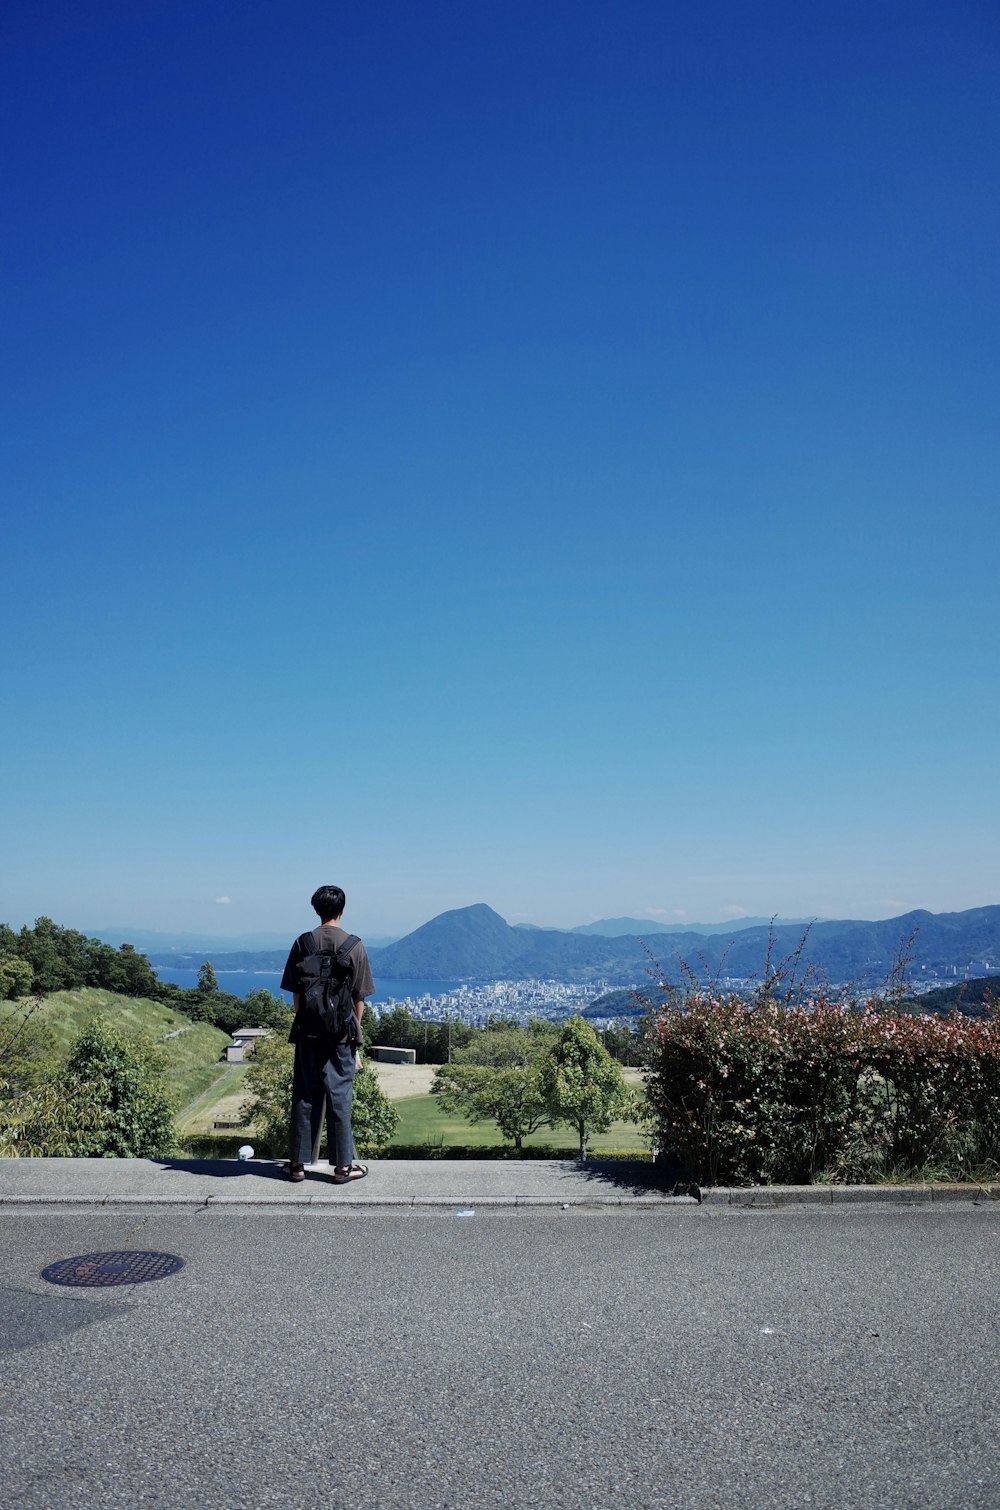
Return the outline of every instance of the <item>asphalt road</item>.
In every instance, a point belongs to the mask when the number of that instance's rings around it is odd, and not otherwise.
[[[13,1208],[0,1211],[0,1334],[5,1422],[0,1445],[0,1502],[6,1507],[372,1507],[726,1507],[853,1507],[997,1510],[1000,1500],[996,1445],[1000,1205],[956,1206],[615,1209],[323,1209]],[[187,1260],[179,1274],[153,1283],[106,1290],[57,1289],[39,1278],[45,1264],[70,1255],[126,1247],[174,1252]]]

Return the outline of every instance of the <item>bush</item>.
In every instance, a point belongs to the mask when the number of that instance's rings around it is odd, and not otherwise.
[[[174,1146],[171,1100],[161,1081],[159,1064],[150,1048],[127,1038],[102,1018],[96,1018],[77,1040],[64,1071],[55,1079],[41,1085],[11,1103],[0,1120],[0,1151],[8,1155],[91,1157],[157,1158],[171,1154]]]
[[[751,1005],[736,997],[699,993],[658,1013],[647,1039],[647,1089],[661,1149],[679,1157],[701,1183],[808,1183],[821,1179],[864,1182],[934,1173],[947,1178],[993,1175],[1000,1166],[1000,1023],[955,1017],[913,1016],[871,1003],[836,1004],[821,998],[801,1006]]]
[[[395,1135],[399,1124],[399,1113],[382,1091],[376,1072],[364,1063],[355,1076],[353,1092],[352,1123],[355,1140],[360,1153],[375,1153],[385,1149]]]
[[[253,1125],[258,1151],[276,1157],[286,1157],[288,1152],[294,1054],[293,1046],[275,1035],[256,1042],[249,1060],[245,1083],[248,1095],[239,1112],[245,1125]],[[352,1124],[359,1151],[374,1152],[390,1143],[398,1126],[398,1113],[382,1092],[375,1072],[364,1063],[354,1080]]]
[[[30,963],[14,954],[0,954],[0,1000],[17,1000],[28,995],[32,986],[34,972]]]

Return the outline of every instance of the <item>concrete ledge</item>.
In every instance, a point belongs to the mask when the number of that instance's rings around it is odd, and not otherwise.
[[[1000,1184],[976,1185],[941,1184],[927,1187],[930,1193],[930,1198],[934,1203],[960,1200],[978,1203],[1000,1201]]]
[[[693,1196],[673,1194],[673,1182],[666,1170],[640,1161],[474,1160],[372,1160],[368,1178],[337,1186],[327,1163],[308,1167],[306,1181],[294,1184],[282,1179],[279,1160],[183,1160],[0,1159],[0,1207],[114,1208],[123,1206],[204,1208],[247,1206],[322,1208],[380,1206],[483,1208],[496,1206],[651,1210],[698,1205]],[[939,1185],[710,1187],[702,1190],[702,1203],[711,1211],[801,1206],[966,1203],[983,1206],[1000,1201],[1000,1184]]]
[[[728,1206],[732,1195],[738,1193],[725,1186],[718,1186],[714,1187],[701,1187],[702,1204],[715,1206]]]
[[[814,1185],[810,1186],[764,1186],[745,1189],[734,1188],[729,1190],[729,1205],[734,1206],[776,1207],[791,1204],[801,1204],[830,1205],[832,1200],[831,1187]]]
[[[832,1198],[835,1204],[862,1204],[879,1203],[906,1204],[930,1202],[930,1187],[923,1185],[887,1185],[885,1186],[831,1186],[833,1194]]]

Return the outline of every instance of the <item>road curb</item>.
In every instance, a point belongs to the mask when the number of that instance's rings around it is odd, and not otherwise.
[[[26,1193],[0,1195],[0,1209],[49,1208],[82,1210],[127,1207],[149,1207],[197,1210],[255,1208],[286,1209],[358,1210],[374,1208],[449,1209],[626,1209],[647,1210],[704,1205],[715,1210],[773,1210],[794,1206],[835,1206],[839,1208],[878,1205],[1000,1204],[1000,1185],[972,1186],[904,1186],[705,1188],[700,1202],[694,1196],[649,1192],[633,1194],[455,1194],[406,1194],[293,1192],[255,1195],[217,1194],[176,1196],[140,1193],[93,1196]]]
[[[11,1159],[0,1159],[0,1209],[47,1207],[54,1210],[109,1208],[319,1210],[383,1208],[470,1209],[512,1208],[622,1210],[652,1210],[701,1204],[710,1212],[798,1207],[921,1206],[956,1204],[979,1205],[1000,1201],[1000,1183],[968,1184],[833,1185],[829,1184],[695,1187],[677,1180],[670,1167],[641,1161],[371,1160],[369,1178],[338,1185],[326,1160],[309,1167],[304,1183],[288,1183],[277,1160],[159,1160]]]

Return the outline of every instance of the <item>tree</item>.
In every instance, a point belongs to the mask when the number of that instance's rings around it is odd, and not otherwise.
[[[34,990],[49,991],[58,990],[84,983],[82,971],[79,980],[74,980],[67,970],[59,948],[61,932],[49,917],[42,916],[37,919],[34,928],[23,927],[18,937],[18,954],[30,964],[33,974],[32,985]]]
[[[474,1036],[474,1030],[451,1017],[443,1021],[430,1021],[418,1017],[405,1006],[397,1005],[378,1020],[376,1041],[383,1045],[415,1049],[417,1063],[441,1063],[449,1060],[455,1049],[467,1045]]]
[[[197,990],[203,996],[210,996],[219,992],[219,986],[217,977],[211,962],[205,961],[198,971]]]
[[[255,1127],[256,1139],[264,1151],[272,1155],[287,1154],[288,1148],[294,1050],[293,1045],[274,1034],[256,1041],[247,1056],[248,1066],[244,1083],[247,1095],[240,1108],[241,1122]]]
[[[263,1150],[274,1156],[287,1155],[294,1055],[294,1047],[273,1034],[256,1042],[249,1056],[245,1084],[248,1094],[240,1110],[242,1122],[255,1128],[255,1135]],[[398,1124],[398,1113],[382,1092],[376,1073],[365,1064],[355,1075],[352,1115],[352,1124],[356,1141],[362,1150],[384,1147],[394,1137]]]
[[[107,989],[131,996],[152,997],[157,994],[159,984],[146,956],[129,944],[122,944],[118,949],[98,939],[85,940],[86,984]]]
[[[245,1005],[243,999],[234,994],[220,991],[214,968],[207,960],[199,969],[197,984],[192,993],[188,1004],[183,1009],[195,1020],[207,1021],[224,1031],[232,1033],[245,1023]]]
[[[617,1063],[603,1046],[592,1026],[578,1015],[566,1021],[551,1052],[544,1062],[542,1074],[543,1093],[551,1120],[574,1127],[579,1137],[581,1159],[586,1159],[587,1134],[606,1131],[616,1117],[634,1117],[634,1103]]]
[[[370,1004],[365,1002],[362,1013],[360,1025],[362,1034],[362,1041],[364,1050],[368,1050],[378,1041],[379,1025],[379,1020]]]
[[[243,999],[234,994],[219,991],[215,995],[203,1000],[202,1009],[207,1020],[219,1029],[232,1035],[239,1027],[251,1025],[247,1021],[246,1005]]]
[[[168,1155],[174,1145],[171,1099],[160,1077],[160,1067],[152,1048],[129,1038],[98,1016],[77,1040],[68,1061],[64,1082],[71,1101],[85,1099],[102,1113],[100,1130],[81,1138],[76,1156],[105,1156],[152,1158]]]
[[[152,1158],[167,1156],[174,1147],[171,1101],[161,1080],[155,1054],[149,1046],[127,1038],[99,1016],[77,1039],[64,1072],[18,1100],[0,1125],[0,1148],[5,1152],[50,1156]]]
[[[18,1000],[30,993],[33,977],[33,971],[30,963],[17,955],[4,953],[0,957],[0,1000]]]
[[[643,1050],[643,1041],[630,1023],[619,1020],[610,1024],[600,1035],[606,1049],[622,1065],[640,1064]]]
[[[254,988],[248,992],[243,1002],[243,1025],[251,1027],[266,1027],[287,1033],[290,1027],[292,1018],[292,1010],[284,998],[275,995],[267,988]]]
[[[443,1065],[436,1071],[431,1090],[445,1110],[458,1113],[472,1122],[495,1120],[505,1141],[512,1142],[517,1153],[523,1152],[523,1139],[550,1121],[543,1090],[542,1067],[553,1040],[553,1030],[538,1024],[529,1029],[508,1025],[478,1034],[469,1046],[456,1051],[452,1063]]]

